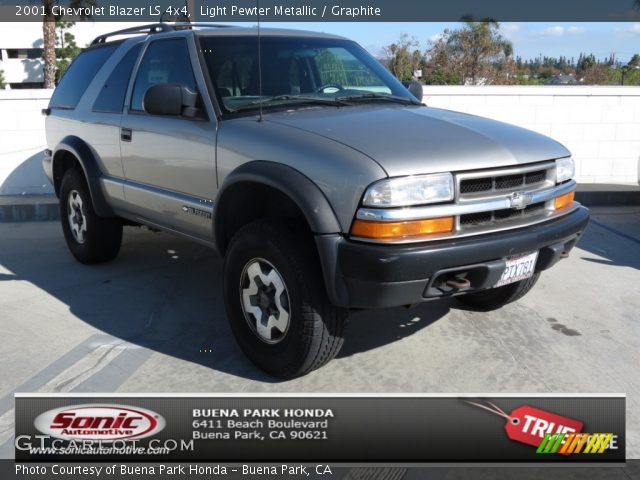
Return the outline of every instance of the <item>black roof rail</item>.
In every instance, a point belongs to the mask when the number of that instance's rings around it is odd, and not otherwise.
[[[157,23],[138,26],[116,31],[98,36],[91,43],[91,45],[96,45],[105,43],[111,37],[120,35],[151,34],[175,31],[179,30],[190,29],[191,27],[210,28],[224,28],[233,27],[233,25],[205,23],[195,23],[185,22],[183,23],[175,23],[171,24],[165,23]]]

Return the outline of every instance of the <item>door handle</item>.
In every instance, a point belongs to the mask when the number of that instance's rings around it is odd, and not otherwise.
[[[128,128],[121,128],[121,140],[124,141],[131,142],[132,140],[132,130]]]

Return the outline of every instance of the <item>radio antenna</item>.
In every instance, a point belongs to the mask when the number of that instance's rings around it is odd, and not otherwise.
[[[260,17],[260,4],[259,0],[256,0],[257,12],[257,21],[258,43],[258,67],[259,107],[259,122],[263,122],[262,94],[262,77],[261,54],[261,40]]]

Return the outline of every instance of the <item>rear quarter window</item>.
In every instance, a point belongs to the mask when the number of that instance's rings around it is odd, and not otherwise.
[[[93,79],[95,75],[114,52],[119,45],[114,44],[95,48],[91,48],[80,53],[70,66],[52,95],[49,107],[55,109],[75,109],[80,99]]]
[[[140,43],[131,48],[124,56],[116,66],[104,85],[97,98],[93,106],[93,111],[111,113],[121,113],[123,109],[124,100],[131,75],[135,64],[142,46]]]

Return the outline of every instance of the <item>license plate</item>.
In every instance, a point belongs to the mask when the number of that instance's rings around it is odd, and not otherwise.
[[[538,252],[536,252],[505,258],[506,267],[499,281],[493,287],[498,287],[526,279],[531,277],[534,273]]]

